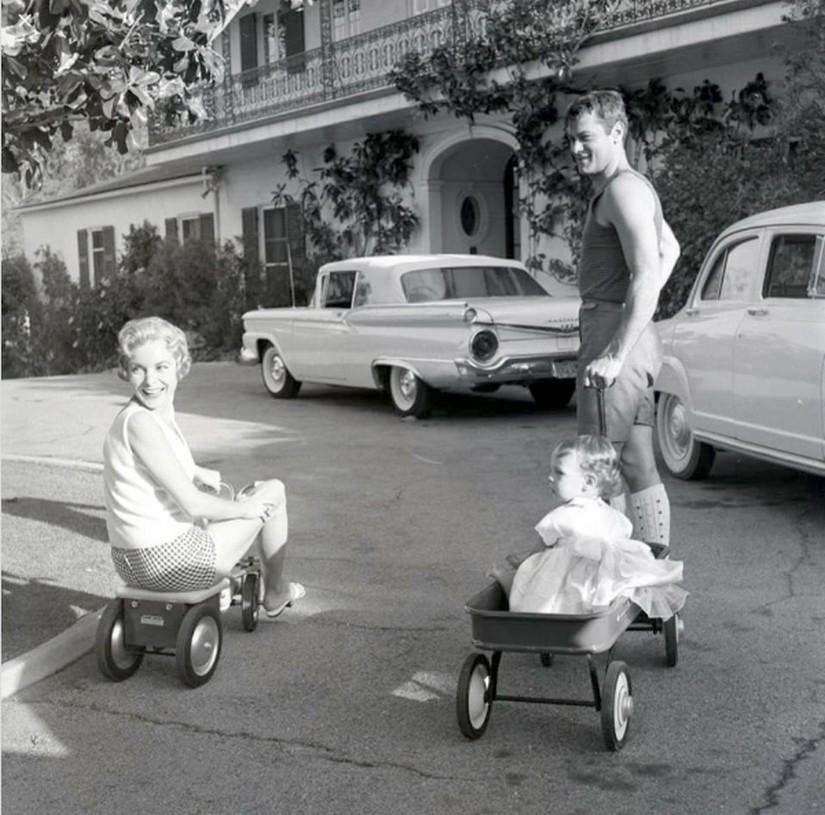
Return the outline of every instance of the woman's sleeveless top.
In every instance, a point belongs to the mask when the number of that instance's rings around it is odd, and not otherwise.
[[[153,417],[163,432],[174,454],[190,479],[194,478],[195,464],[188,446],[177,426],[171,427],[153,412],[131,401],[116,417],[106,437],[103,450],[104,466],[104,484],[107,528],[110,543],[117,548],[145,548],[167,543],[191,528],[193,521],[178,505],[169,493],[156,482],[146,467],[133,451],[129,443],[128,422],[138,411],[144,411]]]
[[[606,227],[599,224],[595,217],[595,208],[598,200],[607,188],[621,173],[611,179],[602,191],[591,200],[583,232],[578,285],[581,299],[617,303],[624,303],[630,278],[630,272],[624,256],[618,234],[612,225]],[[655,201],[654,221],[658,237],[661,238],[662,222],[662,212],[659,198],[649,180],[640,173],[629,169],[621,172],[631,172],[645,182],[653,194]]]

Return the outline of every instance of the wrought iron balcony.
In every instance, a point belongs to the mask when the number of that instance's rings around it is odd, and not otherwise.
[[[227,75],[222,83],[202,88],[201,99],[207,116],[194,125],[168,127],[153,116],[149,129],[149,146],[158,146],[193,135],[217,132],[241,123],[258,120],[378,89],[389,88],[388,71],[409,51],[426,54],[434,47],[452,42],[461,42],[481,31],[485,12],[493,0],[453,0],[453,5],[421,14],[393,24],[276,62],[237,74]],[[718,5],[726,0],[623,0],[618,10],[600,30],[604,31],[703,6]]]

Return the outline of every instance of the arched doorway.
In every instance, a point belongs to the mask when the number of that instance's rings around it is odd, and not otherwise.
[[[480,254],[519,259],[521,246],[514,155],[511,145],[495,138],[477,137],[453,142],[431,162],[428,180],[431,194],[438,197],[431,207],[432,221],[432,251]]]

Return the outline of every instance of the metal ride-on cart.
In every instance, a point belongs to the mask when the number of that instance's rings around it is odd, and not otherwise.
[[[118,588],[116,598],[107,605],[98,624],[95,645],[96,660],[102,674],[113,681],[121,681],[130,677],[138,670],[146,654],[175,656],[179,676],[187,686],[197,687],[209,681],[217,668],[222,644],[221,612],[233,605],[241,605],[242,624],[246,631],[253,631],[258,623],[261,573],[260,560],[256,557],[246,557],[239,562],[230,576],[206,589],[187,592],[158,592],[125,586]]]
[[[147,653],[175,657],[179,676],[191,688],[207,683],[217,668],[222,644],[222,630],[221,613],[233,605],[240,605],[244,630],[251,632],[257,627],[262,584],[261,563],[257,556],[247,556],[237,563],[230,576],[203,590],[184,592],[158,592],[123,585],[116,590],[116,598],[107,605],[97,627],[95,649],[97,664],[103,675],[114,681],[126,680],[137,671]],[[253,483],[236,492],[230,484],[221,481],[220,491],[230,500],[242,497],[255,487]]]

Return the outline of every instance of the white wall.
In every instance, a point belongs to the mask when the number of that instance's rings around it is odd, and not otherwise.
[[[130,189],[87,200],[74,201],[21,211],[21,219],[24,237],[24,251],[30,261],[35,261],[37,249],[46,246],[63,258],[70,276],[75,281],[79,281],[79,264],[77,238],[78,230],[114,226],[116,251],[119,258],[123,250],[123,235],[128,234],[131,224],[138,226],[146,220],[158,227],[159,235],[164,235],[164,218],[213,212],[212,196],[201,198],[202,182],[198,179],[166,186],[160,189],[140,192]]]

